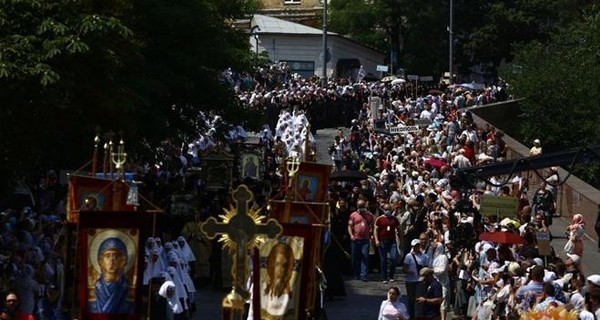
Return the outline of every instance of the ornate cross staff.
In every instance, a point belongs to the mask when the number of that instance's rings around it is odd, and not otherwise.
[[[243,301],[248,298],[249,294],[243,284],[248,274],[248,250],[252,248],[258,244],[257,237],[262,234],[266,234],[269,238],[274,238],[282,233],[282,226],[274,219],[269,219],[266,223],[262,223],[263,217],[256,211],[250,208],[253,200],[253,195],[246,185],[240,185],[232,194],[236,207],[229,210],[225,210],[226,214],[218,216],[224,220],[221,224],[213,217],[208,218],[200,227],[202,232],[210,239],[214,239],[218,235],[223,235],[219,242],[224,242],[224,246],[228,248],[233,260],[232,271],[232,279],[233,291],[223,300],[223,306],[233,308],[235,312],[243,312]],[[242,299],[241,304],[229,301],[237,292]]]

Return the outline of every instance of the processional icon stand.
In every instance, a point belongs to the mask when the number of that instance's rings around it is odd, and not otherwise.
[[[265,234],[270,238],[274,238],[281,234],[283,227],[274,219],[270,219],[265,223],[261,222],[264,218],[259,212],[251,208],[254,196],[246,185],[239,185],[232,194],[236,207],[225,210],[225,214],[219,216],[224,222],[219,222],[213,217],[208,218],[201,226],[201,231],[210,239],[214,239],[217,235],[221,235],[219,242],[223,242],[234,262],[232,266],[232,290],[222,301],[222,320],[241,320],[244,316],[244,303],[251,296],[243,285],[249,274],[249,251],[258,245],[261,241],[260,236]]]

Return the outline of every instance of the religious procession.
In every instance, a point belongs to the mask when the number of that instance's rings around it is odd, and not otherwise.
[[[50,170],[28,194],[2,211],[2,286],[9,319],[203,319],[204,310],[198,306],[198,288],[212,287],[224,293],[218,298],[221,319],[334,319],[335,315],[327,310],[330,302],[349,296],[348,283],[380,284],[382,305],[373,305],[372,319],[595,319],[600,311],[600,277],[595,270],[583,270],[583,246],[586,222],[582,214],[573,214],[564,235],[549,232],[557,212],[559,168],[546,166],[539,177],[527,171],[495,170],[493,175],[477,181],[464,180],[476,168],[489,168],[510,161],[504,133],[492,126],[478,124],[469,108],[505,100],[502,83],[472,91],[459,85],[406,90],[401,83],[332,80],[323,88],[318,80],[285,73],[285,67],[260,71],[258,78],[225,77],[249,108],[264,110],[265,125],[258,132],[247,132],[243,124],[227,124],[217,114],[198,114],[208,129],[181,146],[165,141],[154,163],[136,163],[116,135],[95,136],[90,162],[78,170],[66,174]],[[337,128],[329,141],[318,145],[318,129]],[[551,240],[563,236],[569,240],[563,248],[553,247]],[[544,158],[540,142],[536,141],[531,156]]]

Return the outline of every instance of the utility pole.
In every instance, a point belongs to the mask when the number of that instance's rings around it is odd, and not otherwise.
[[[449,84],[453,84],[454,83],[453,62],[453,0],[449,0],[449,25],[447,29],[449,33]]]
[[[327,78],[327,65],[328,61],[327,38],[327,32],[328,10],[328,0],[323,0],[323,21],[322,25],[323,31],[322,41],[323,45],[323,56],[322,54],[323,59],[321,85],[323,88],[326,87],[328,79]]]

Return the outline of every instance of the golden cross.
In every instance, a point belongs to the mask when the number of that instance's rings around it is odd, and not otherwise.
[[[217,235],[221,235],[225,238],[225,242],[230,248],[230,252],[234,262],[232,268],[232,284],[244,299],[248,298],[249,294],[242,284],[244,283],[247,273],[248,265],[247,260],[248,256],[248,250],[252,248],[255,244],[256,237],[262,234],[266,234],[270,238],[274,238],[281,234],[283,228],[276,220],[271,218],[265,223],[261,223],[262,217],[257,214],[254,210],[249,210],[253,200],[253,195],[246,185],[240,185],[232,194],[234,202],[236,203],[236,210],[229,216],[222,216],[225,222],[219,222],[213,217],[208,218],[201,226],[201,231],[210,239],[214,239]]]

